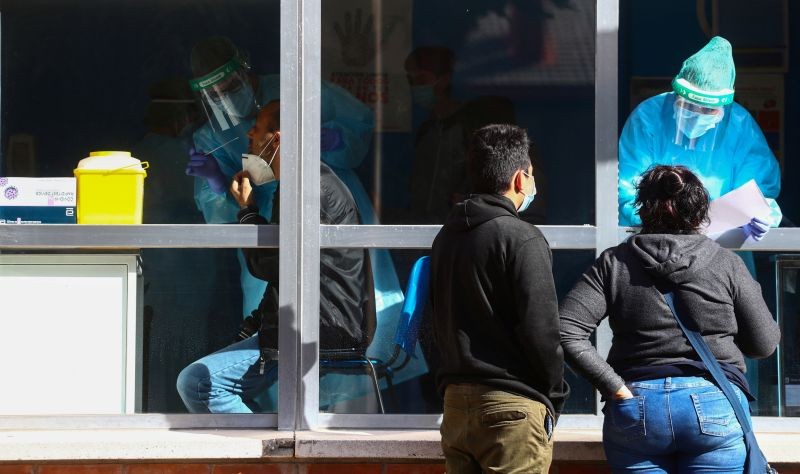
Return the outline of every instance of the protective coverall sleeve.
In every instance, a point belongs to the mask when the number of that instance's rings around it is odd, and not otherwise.
[[[623,226],[641,226],[641,221],[634,206],[637,185],[641,174],[654,163],[654,141],[653,130],[657,127],[659,118],[658,107],[654,108],[646,101],[633,111],[626,122],[619,140],[619,157],[618,196],[619,224]]]
[[[212,190],[205,179],[200,178],[195,180],[195,200],[199,210],[203,213],[206,223],[229,223],[237,221],[236,217],[239,207],[227,191],[219,194]],[[217,147],[231,138],[227,136],[216,137],[208,124],[195,131],[193,139],[197,152],[206,152]],[[217,161],[223,174],[230,180],[237,171],[235,164],[242,159],[235,160],[224,147],[211,154]]]
[[[228,223],[236,221],[236,214],[238,210],[238,206],[229,195],[227,191],[222,194],[218,194],[211,190],[206,179],[202,178],[195,178],[195,201],[199,209],[203,214],[206,223]]]
[[[321,127],[336,130],[341,134],[343,144],[334,149],[322,152],[321,157],[322,161],[333,167],[348,169],[356,168],[363,160],[368,151],[374,126],[374,115],[371,108],[342,88],[323,80],[322,87]]]
[[[750,180],[754,179],[770,205],[771,213],[768,224],[772,227],[778,227],[782,218],[782,211],[775,200],[779,195],[781,187],[781,180],[779,164],[767,143],[762,131],[751,115],[737,104],[733,106],[740,108],[736,113],[735,128],[729,131],[737,134],[739,138],[737,146],[732,189],[737,188]]]

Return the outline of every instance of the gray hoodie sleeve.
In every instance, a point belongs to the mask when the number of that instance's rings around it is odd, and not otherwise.
[[[738,332],[735,338],[735,343],[745,356],[756,359],[768,357],[774,352],[780,340],[780,331],[777,323],[774,319],[763,298],[760,286],[751,276],[747,268],[738,256],[733,256],[732,284],[734,311],[738,328]]]
[[[599,324],[607,316],[607,303],[604,294],[604,277],[607,273],[604,268],[605,253],[587,270],[561,303],[559,310],[560,316],[560,335],[566,361],[571,367],[582,375],[607,398],[614,394],[625,382],[600,355],[589,339]]]

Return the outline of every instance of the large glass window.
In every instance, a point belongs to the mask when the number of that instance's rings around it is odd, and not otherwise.
[[[239,207],[228,190],[249,146],[248,132],[255,122],[255,109],[279,97],[280,7],[279,0],[195,1],[173,2],[120,0],[111,2],[81,1],[9,1],[2,3],[2,123],[0,149],[1,190],[15,196],[24,194],[20,186],[39,186],[28,181],[14,187],[17,178],[71,177],[79,162],[95,151],[123,150],[144,163],[143,192],[137,195],[118,185],[134,177],[126,174],[128,161],[99,167],[120,180],[108,185],[78,181],[78,210],[58,222],[43,210],[3,207],[2,219],[76,223],[94,207],[122,215],[121,204],[143,200],[141,224],[236,224]],[[135,255],[134,277],[121,282],[100,272],[95,296],[84,272],[93,272],[101,253],[115,259],[119,251],[102,250],[51,251],[55,275],[75,278],[75,295],[69,295],[69,284],[49,299],[53,275],[46,273],[3,286],[10,296],[26,295],[30,303],[19,307],[18,317],[29,321],[3,329],[4,336],[19,341],[33,335],[57,330],[46,323],[48,314],[74,315],[75,344],[52,351],[37,343],[24,344],[19,350],[47,351],[52,371],[74,375],[58,386],[62,392],[81,393],[92,390],[80,385],[82,377],[104,380],[107,375],[91,365],[60,366],[59,361],[77,361],[88,348],[97,346],[96,358],[126,372],[126,388],[135,392],[135,412],[185,413],[276,412],[276,384],[270,385],[270,393],[243,396],[270,402],[239,405],[185,404],[176,388],[180,371],[191,363],[236,341],[243,320],[259,307],[267,284],[265,274],[249,270],[244,253],[234,248],[133,248],[122,253]],[[133,310],[119,315],[130,319],[93,320],[111,300],[104,282],[134,290],[124,295]],[[253,186],[260,215],[271,222],[276,185]],[[181,242],[173,247],[190,246],[191,235],[157,229],[142,241]],[[16,361],[26,359],[25,351],[2,355],[0,374],[19,373]],[[111,344],[136,363],[127,367],[101,348]],[[5,402],[3,414],[32,414],[41,412]],[[68,413],[98,413],[86,402],[73,410]],[[15,263],[45,257],[24,252]],[[5,280],[15,274],[7,263],[0,274]],[[91,223],[118,223],[105,215]],[[240,384],[233,378],[229,387],[234,396]],[[273,249],[273,267],[277,274],[277,249]],[[133,413],[131,403],[120,412]],[[141,235],[142,230],[131,229],[130,235]],[[4,324],[12,324],[4,310]],[[257,343],[251,353],[259,355]]]
[[[755,10],[745,0],[647,3],[619,1],[619,48],[609,46],[596,25],[611,22],[608,3],[583,0],[414,1],[321,0],[321,23],[312,4],[271,0],[161,2],[156,0],[74,1],[12,0],[2,2],[1,64],[0,191],[16,198],[20,188],[10,179],[71,177],[77,164],[93,151],[124,150],[145,163],[142,224],[115,230],[77,226],[0,229],[0,296],[6,308],[0,321],[0,374],[11,381],[29,374],[17,361],[27,349],[41,365],[60,363],[61,387],[82,383],[99,397],[49,410],[69,414],[276,412],[283,429],[315,424],[317,403],[325,426],[386,426],[372,418],[326,414],[431,414],[426,417],[378,417],[392,424],[433,427],[442,408],[434,380],[438,351],[424,310],[411,356],[395,344],[414,262],[428,250],[437,226],[469,190],[465,154],[472,131],[491,122],[516,123],[529,132],[538,195],[523,218],[543,227],[554,251],[554,277],[561,298],[593,259],[592,239],[611,246],[616,240],[603,198],[614,192],[607,164],[614,159],[603,117],[611,110],[594,86],[618,78],[610,57],[619,52],[618,88],[619,130],[637,103],[668,88],[682,61],[717,33],[732,41],[737,69],[735,99],[754,117],[779,165],[783,187],[777,196],[786,228],[800,219],[796,187],[787,186],[800,171],[791,157],[800,144],[795,57],[799,6],[786,0],[763,0]],[[798,325],[795,296],[798,242],[780,228],[753,252],[743,253],[784,333],[783,343],[773,357],[748,364],[748,379],[759,400],[751,406],[757,415],[798,416],[800,404],[797,348],[791,342]],[[236,407],[187,406],[176,387],[182,369],[262,325],[246,318],[267,315],[266,344],[252,340],[250,368],[258,369],[263,355],[266,374]],[[337,290],[360,312],[350,344],[332,343],[326,302],[335,304]],[[229,190],[234,175],[243,168],[258,176],[253,199],[260,227],[236,224],[241,207]],[[582,378],[566,371],[573,392],[564,410],[569,414],[596,413],[596,393]],[[36,397],[3,398],[1,415],[41,414],[46,386]],[[58,331],[73,331],[74,343],[55,355],[39,352],[23,339],[32,333],[58,346]],[[316,180],[303,179],[321,161],[320,225],[355,225],[358,230],[318,228],[306,197],[316,197]],[[356,213],[337,217],[325,183],[330,176],[355,203]],[[221,421],[228,426],[264,426],[265,417],[184,418],[186,427]],[[319,101],[321,156],[306,157],[311,117]],[[102,189],[95,202],[117,213],[117,204],[134,200],[115,187]],[[285,352],[281,399],[288,404],[278,411],[277,353],[258,350],[291,341]],[[350,262],[357,278],[345,281],[327,266],[334,259]],[[602,327],[596,334],[599,351],[607,350],[611,335]],[[192,54],[197,44],[221,35],[227,40],[207,42],[203,53]],[[60,222],[75,223],[75,208],[58,215]],[[280,81],[280,59],[293,62],[282,70],[292,81]],[[94,385],[100,370],[114,383]],[[290,281],[278,282],[278,254],[283,258],[280,268]],[[250,103],[266,111],[260,125]],[[319,380],[304,377],[319,362]],[[268,289],[282,286],[281,305]],[[286,184],[277,192],[282,160]],[[9,219],[8,206],[0,206],[0,219]],[[281,192],[285,218],[279,222]]]
[[[514,123],[526,128],[532,142],[531,157],[537,190],[536,198],[522,218],[534,224],[594,224],[594,97],[595,7],[593,2],[400,2],[322,1],[322,160],[349,189],[358,208],[360,224],[443,224],[452,206],[468,195],[467,151],[472,132],[491,123]],[[406,361],[402,350],[390,371],[393,387],[387,383],[385,363],[394,358],[395,338],[414,261],[430,251],[370,249],[378,329],[367,351],[368,359],[373,358],[386,413],[440,413],[442,404],[434,383],[439,354],[432,333],[429,311],[422,316],[416,353]],[[338,413],[376,413],[380,409],[367,364],[348,376],[332,374],[339,365],[323,350],[320,363],[320,410]],[[554,271],[559,289],[566,292],[591,259],[565,252],[555,258]],[[579,378],[570,379],[579,395],[567,409],[574,413],[594,413],[593,390]],[[350,380],[348,385],[338,384],[336,393],[347,402],[330,401],[332,379]],[[322,261],[321,279],[322,296],[332,281]],[[417,231],[410,228],[398,228],[398,240]],[[322,224],[353,224],[326,219],[324,208]],[[326,315],[321,315],[320,337]]]

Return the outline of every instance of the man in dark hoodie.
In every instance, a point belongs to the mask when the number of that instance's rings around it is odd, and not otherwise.
[[[437,375],[437,385],[445,400],[441,433],[447,473],[514,472],[547,473],[552,457],[552,434],[555,420],[568,394],[569,388],[563,377],[563,354],[559,343],[557,298],[552,275],[551,253],[547,241],[536,227],[521,220],[518,214],[530,204],[536,192],[526,131],[514,125],[489,125],[474,132],[468,154],[468,169],[474,194],[455,206],[433,244],[431,263],[431,296],[435,333],[443,361]]]

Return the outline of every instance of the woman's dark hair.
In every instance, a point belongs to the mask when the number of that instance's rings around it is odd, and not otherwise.
[[[709,194],[697,176],[684,166],[666,166],[660,165],[649,168],[642,176],[638,184],[635,204],[642,222],[642,233],[688,234],[696,233],[701,226],[708,222]]]

